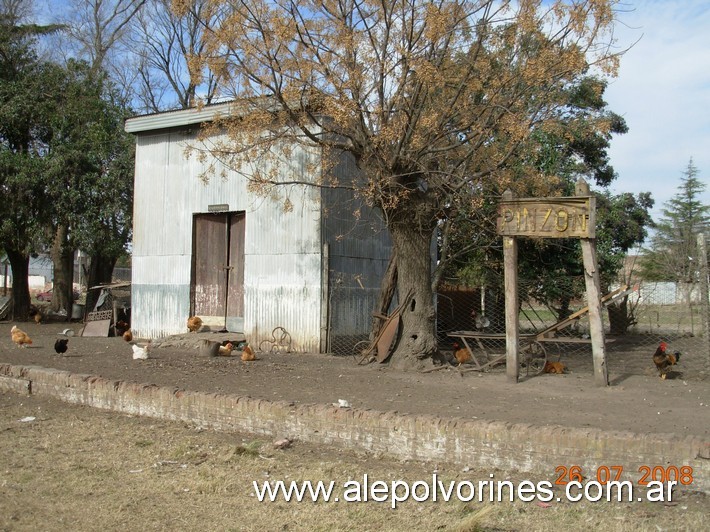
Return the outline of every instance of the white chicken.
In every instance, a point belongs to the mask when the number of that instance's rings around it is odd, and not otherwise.
[[[151,342],[149,342],[142,347],[136,344],[132,344],[133,356],[133,360],[145,360],[149,358],[149,354],[151,346]]]

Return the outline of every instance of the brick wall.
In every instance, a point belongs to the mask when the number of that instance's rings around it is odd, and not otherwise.
[[[641,434],[561,427],[540,427],[531,425],[459,419],[445,419],[424,415],[413,415],[261,400],[233,395],[186,391],[147,384],[132,383],[38,367],[0,364],[0,390],[49,396],[69,402],[131,414],[188,422],[222,431],[239,431],[274,437],[287,437],[298,440],[384,454],[399,458],[427,461],[445,461],[479,469],[512,471],[539,474],[554,482],[556,466],[581,466],[585,472],[594,472],[598,466],[623,465],[628,480],[638,482],[640,466],[691,465],[694,470],[694,488],[710,493],[710,443],[698,437],[680,437],[673,435]]]

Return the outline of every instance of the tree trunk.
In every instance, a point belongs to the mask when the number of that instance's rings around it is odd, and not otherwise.
[[[57,227],[51,252],[54,268],[53,291],[53,296],[51,306],[52,310],[57,312],[63,309],[66,313],[66,320],[70,319],[72,310],[73,298],[73,281],[74,259],[74,251],[71,247],[68,241],[68,229],[64,224]]]
[[[562,296],[560,299],[560,306],[556,309],[557,313],[557,321],[563,321],[573,313],[570,308],[571,300],[569,296]]]
[[[416,223],[398,223],[390,225],[390,230],[396,255],[397,277],[397,285],[400,302],[411,293],[411,297],[401,315],[401,325],[398,343],[391,357],[390,365],[398,369],[419,369],[431,364],[437,349],[435,330],[436,314],[433,299],[431,271],[431,244],[433,231],[419,228]]]
[[[90,288],[98,285],[111,283],[114,268],[117,258],[97,254],[91,255],[87,283],[87,287]],[[87,290],[86,307],[88,311],[92,311],[100,292],[99,290]]]
[[[633,316],[630,316],[628,310],[628,296],[626,296],[617,301],[609,304],[607,308],[607,312],[609,318],[610,334],[617,335],[623,335],[627,333],[629,327],[635,323]]]
[[[28,279],[29,269],[29,256],[20,252],[11,249],[5,248],[11,267],[13,280],[12,285],[12,296],[13,302],[12,307],[13,321],[27,321],[29,317],[30,304],[29,285]]]

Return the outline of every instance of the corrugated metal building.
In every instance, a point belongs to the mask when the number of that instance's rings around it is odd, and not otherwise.
[[[294,351],[328,351],[329,343],[344,338],[360,339],[367,334],[381,277],[389,259],[391,244],[381,219],[344,190],[299,185],[287,189],[293,209],[286,213],[280,200],[249,193],[245,176],[226,168],[226,178],[214,177],[206,184],[199,176],[213,161],[185,157],[186,146],[197,139],[199,124],[231,111],[230,103],[194,109],[134,117],[126,121],[126,131],[136,135],[136,154],[132,272],[132,329],[137,336],[155,338],[186,332],[186,318],[198,314],[211,329],[243,332],[254,345],[271,338],[274,327],[283,327],[291,336]],[[277,171],[295,181],[314,181],[313,168],[319,168],[320,151],[296,146],[289,163]],[[344,157],[335,169],[341,182],[356,174],[356,165]]]

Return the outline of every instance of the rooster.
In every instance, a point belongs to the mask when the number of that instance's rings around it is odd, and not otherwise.
[[[676,351],[676,352],[672,354],[666,353],[667,345],[665,342],[661,341],[656,351],[653,356],[653,361],[659,373],[660,378],[665,380],[668,372],[672,366],[677,364],[680,358],[681,353]]]
[[[116,334],[119,336],[123,336],[125,332],[129,330],[130,326],[127,322],[122,320],[123,321],[120,321],[116,322],[115,327]]]
[[[459,366],[466,363],[470,362],[472,358],[470,351],[466,347],[462,348],[458,342],[454,342],[453,345],[454,353],[454,357],[458,363]]]
[[[30,337],[26,333],[14,325],[11,329],[11,335],[12,341],[20,347],[26,347],[33,343]]]
[[[249,345],[245,345],[242,351],[241,360],[245,362],[249,361],[253,361],[257,359],[253,351]]]
[[[187,328],[188,328],[190,332],[197,332],[201,328],[203,324],[202,319],[197,316],[193,316],[188,318],[187,323]]]
[[[56,353],[58,354],[62,354],[66,352],[68,348],[68,340],[69,339],[66,338],[62,339],[58,339],[55,341],[54,348]]]

